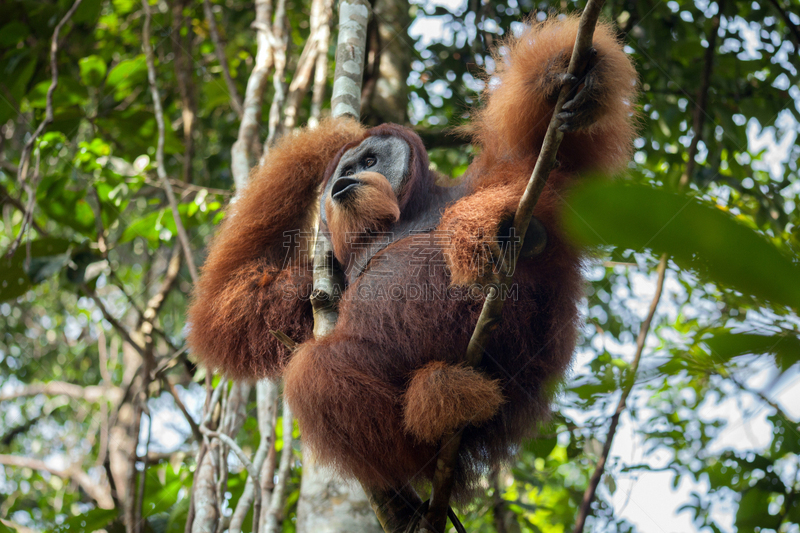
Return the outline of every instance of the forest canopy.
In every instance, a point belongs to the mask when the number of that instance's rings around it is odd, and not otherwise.
[[[187,303],[208,245],[237,190],[277,139],[329,115],[339,8],[332,0],[152,0],[144,6],[139,0],[13,0],[0,3],[0,465],[0,531],[202,531],[208,517],[190,501],[197,490],[207,490],[222,531],[251,531],[254,495],[261,494],[261,531],[333,531],[345,516],[350,531],[380,531],[362,492],[317,471],[302,451],[302,436],[291,416],[285,417],[276,383],[237,384],[207,373],[185,344]],[[800,232],[798,160],[800,153],[800,2],[609,0],[603,9],[635,63],[640,77],[639,130],[633,161],[621,177],[586,180],[568,195],[564,222],[574,239],[590,247],[581,339],[571,372],[556,397],[554,417],[521,447],[515,463],[485,473],[483,494],[458,511],[468,531],[557,533],[572,530],[581,511],[588,514],[585,531],[800,532]],[[369,126],[391,121],[415,128],[429,149],[433,168],[454,178],[462,175],[475,151],[452,129],[466,123],[503,52],[503,38],[530,21],[582,9],[585,2],[375,1],[368,28],[360,120]],[[243,458],[263,468],[258,491]]]

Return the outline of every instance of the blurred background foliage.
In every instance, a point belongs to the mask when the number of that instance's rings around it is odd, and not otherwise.
[[[603,11],[616,24],[641,76],[641,132],[628,173],[615,182],[589,182],[567,198],[566,222],[578,238],[591,245],[583,336],[572,373],[558,399],[556,417],[522,448],[515,464],[486,474],[486,493],[462,511],[470,532],[568,532],[601,452],[622,389],[632,388],[587,527],[591,531],[800,531],[800,349],[798,312],[800,308],[798,137],[800,118],[800,1],[608,0]],[[117,502],[120,488],[111,484],[113,462],[127,459],[114,444],[129,398],[133,355],[120,329],[139,332],[149,300],[160,291],[178,249],[174,219],[154,166],[157,131],[142,45],[142,5],[136,0],[84,0],[61,32],[52,122],[34,144],[25,184],[18,177],[23,146],[45,116],[53,29],[73,3],[68,0],[14,0],[0,3],[0,250],[8,250],[22,229],[25,209],[32,207],[32,219],[14,256],[0,259],[0,453],[0,530],[123,530]],[[581,2],[406,2],[377,0],[375,9],[398,10],[402,18],[375,17],[371,52],[395,49],[404,68],[391,96],[382,93],[379,69],[368,66],[364,89],[408,104],[388,109],[377,98],[365,97],[364,121],[396,120],[413,125],[427,142],[436,169],[455,177],[465,170],[472,150],[445,130],[469,120],[470,107],[478,105],[484,67],[491,72],[503,36],[520,28],[526,14],[542,20],[551,10],[576,11]],[[209,32],[202,1],[152,1],[156,69],[166,118],[166,165],[198,264],[233,192],[230,151],[240,125]],[[167,389],[171,384],[196,418],[204,401],[203,373],[183,351],[186,303],[192,287],[188,269],[183,264],[154,321],[152,350],[167,367],[149,389],[150,431],[144,423],[127,454],[148,454],[143,511],[147,531],[184,531],[198,443]],[[212,0],[211,4],[235,86],[243,95],[256,50],[252,1]],[[309,32],[309,2],[287,0],[290,74]],[[664,290],[638,368],[634,363],[635,341],[654,294],[660,254],[668,256]],[[293,531],[303,463],[295,440],[295,457],[284,510],[283,531]],[[224,508],[233,509],[243,489],[246,471],[232,458]],[[251,455],[258,442],[258,426],[251,416],[236,440]],[[667,522],[645,519],[657,507],[666,509]],[[274,87],[268,85],[262,114],[267,117]],[[309,95],[299,111],[298,125],[307,121]],[[195,118],[187,129],[187,108]]]

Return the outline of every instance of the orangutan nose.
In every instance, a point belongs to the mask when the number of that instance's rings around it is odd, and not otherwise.
[[[331,197],[338,202],[345,200],[353,195],[356,189],[363,184],[360,180],[350,177],[340,177],[333,185],[331,192]]]

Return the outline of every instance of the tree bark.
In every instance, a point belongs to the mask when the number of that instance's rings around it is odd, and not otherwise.
[[[377,29],[377,38],[368,42],[367,61],[369,65],[377,63],[376,68],[369,69],[365,76],[364,87],[362,91],[363,100],[361,108],[363,122],[371,126],[387,123],[405,124],[408,119],[408,87],[407,82],[414,49],[407,32],[411,22],[409,1],[405,0],[377,0],[373,5],[374,22]]]
[[[357,533],[378,533],[382,531],[364,491],[357,483],[343,481],[331,471],[318,465],[312,456],[306,452],[303,458],[303,474],[297,512],[297,533],[331,533],[345,531]],[[339,4],[339,29],[332,101],[332,115],[337,116],[348,114],[357,119],[359,114],[366,35],[366,27],[369,16],[369,4],[363,0],[345,0]],[[316,241],[314,251],[314,292],[311,297],[315,315],[314,336],[318,338],[332,332],[339,314],[333,295],[338,293],[334,287],[342,281],[335,269],[330,268],[335,264],[329,242],[323,238]]]
[[[334,472],[320,465],[308,454],[304,454],[303,474],[297,513],[297,533],[339,533],[345,531],[355,533],[381,533],[382,529],[376,519],[365,493],[356,482],[347,482],[338,478]]]

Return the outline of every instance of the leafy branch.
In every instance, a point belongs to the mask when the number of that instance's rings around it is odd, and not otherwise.
[[[59,48],[59,36],[62,29],[72,17],[83,0],[76,0],[71,7],[59,22],[54,30],[51,42],[50,53],[51,82],[46,95],[46,104],[45,117],[24,145],[21,153],[17,175],[18,182],[23,185],[28,195],[28,199],[19,233],[8,249],[7,257],[13,256],[21,241],[27,227],[31,223],[33,216],[33,210],[36,198],[36,191],[40,177],[38,170],[38,157],[33,180],[29,184],[27,177],[30,161],[30,155],[36,142],[47,126],[53,122],[54,116],[53,95],[58,85],[58,75],[57,56]]]

